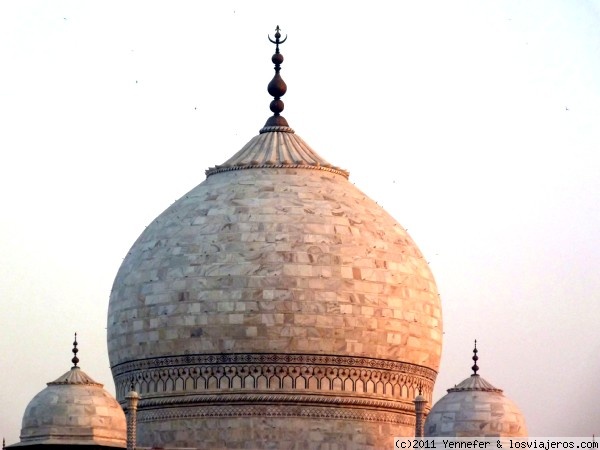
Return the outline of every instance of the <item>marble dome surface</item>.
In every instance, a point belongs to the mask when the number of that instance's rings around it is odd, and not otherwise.
[[[96,382],[78,367],[74,367],[54,381],[47,384],[47,387],[35,396],[28,405],[23,416],[20,442],[10,447],[38,445],[88,445],[125,448],[126,444],[126,421],[124,413],[115,398],[104,389],[102,384]]]
[[[515,403],[503,395],[503,391],[495,387],[478,375],[474,374],[453,388],[433,406],[425,422],[424,431],[426,437],[527,437],[527,430],[525,420],[523,415]]]
[[[419,388],[430,401],[441,355],[442,321],[440,300],[430,267],[404,227],[348,180],[348,172],[327,162],[290,128],[282,116],[283,104],[280,99],[287,89],[278,72],[283,58],[279,52],[280,34],[276,31],[275,76],[269,85],[272,115],[256,137],[223,164],[207,169],[205,180],[174,203],[147,226],[127,254],[115,278],[109,302],[107,332],[109,357],[119,401],[123,401],[132,384],[141,397],[138,407],[138,443],[143,446],[210,448],[318,448],[327,442],[344,448],[374,449],[392,447],[394,437],[414,434],[415,417],[413,400]]]
[[[115,279],[109,306],[108,339],[111,366],[141,358],[202,353],[244,352],[248,351],[337,353],[400,360],[438,370],[441,346],[441,317],[439,296],[429,266],[404,228],[342,175],[325,170],[310,170],[273,164],[273,167],[244,168],[216,173],[177,201],[150,224],[129,251]]]
[[[265,401],[263,393],[284,395],[267,401],[280,406],[298,400],[288,394],[309,395],[303,402],[331,402],[348,413],[347,403],[378,401],[376,421],[390,421],[401,427],[389,432],[390,437],[414,432],[414,398],[419,385],[430,401],[440,359],[442,339],[441,303],[430,268],[406,230],[378,205],[346,179],[348,174],[330,165],[321,165],[314,151],[299,153],[285,131],[270,131],[257,136],[243,152],[268,153],[267,162],[255,158],[245,163],[243,154],[229,160],[229,164],[209,170],[207,179],[175,202],[144,230],[124,259],[113,285],[108,312],[108,350],[119,401],[123,399],[132,381],[141,395],[138,434],[144,443],[144,430],[158,426],[165,414],[174,414],[180,421],[202,414],[192,407],[207,402],[228,405],[232,402],[249,402],[248,394]],[[236,413],[218,411],[213,414],[260,415],[268,413],[240,406]],[[205,435],[172,441],[183,447]],[[155,431],[146,439],[163,442],[160,431]],[[365,410],[356,409],[354,418],[364,418]],[[307,414],[298,409],[290,415]],[[315,394],[336,397],[316,398]]]
[[[341,174],[326,170],[330,166],[313,165],[317,170],[299,169],[276,160],[271,167],[249,168],[243,166],[211,175],[202,183],[179,199],[148,226],[129,251],[116,277],[111,295],[108,318],[108,342],[111,367],[137,359],[202,353],[245,352],[344,354],[397,360],[437,370],[439,365],[442,331],[440,300],[429,266],[404,228]],[[285,133],[263,133],[281,154],[292,153],[297,166],[301,159],[284,141]]]

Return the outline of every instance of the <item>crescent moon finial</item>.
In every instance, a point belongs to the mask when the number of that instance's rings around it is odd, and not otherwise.
[[[279,53],[279,44],[283,44],[287,39],[287,34],[283,40],[280,40],[281,36],[280,29],[278,25],[277,24],[275,36],[275,40],[273,40],[268,34],[268,38],[270,42],[276,44],[276,53]]]

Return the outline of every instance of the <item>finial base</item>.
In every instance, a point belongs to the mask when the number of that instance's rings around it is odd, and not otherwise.
[[[265,128],[268,127],[289,127],[289,125],[287,121],[283,116],[278,115],[274,115],[270,117],[269,117],[264,126]]]
[[[294,134],[295,132],[291,127],[281,126],[265,126],[259,130],[259,134],[261,134],[271,132],[278,132],[289,133]]]

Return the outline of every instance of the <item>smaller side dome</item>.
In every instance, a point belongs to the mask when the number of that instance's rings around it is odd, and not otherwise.
[[[9,447],[48,445],[75,446],[83,445],[90,446],[126,448],[126,420],[124,412],[114,397],[104,389],[102,384],[95,381],[77,366],[76,345],[75,340],[73,368],[54,381],[47,383],[47,387],[36,395],[29,403],[23,415],[20,442]]]
[[[502,390],[495,387],[476,373],[479,368],[477,364],[477,349],[475,344],[473,360],[476,362],[472,368],[474,373],[453,388],[447,390],[448,393],[433,406],[425,421],[424,432],[426,437],[527,437],[527,431],[524,416],[514,402],[504,396]]]

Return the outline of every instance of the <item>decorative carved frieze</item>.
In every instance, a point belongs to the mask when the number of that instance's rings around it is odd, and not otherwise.
[[[417,387],[421,387],[424,397],[430,398],[437,372],[428,368],[403,362],[370,358],[329,355],[294,354],[255,354],[220,354],[186,355],[132,361],[113,367],[118,400],[122,401],[132,384],[143,398],[164,397],[171,393],[175,394],[236,392],[249,392],[264,391],[294,393],[333,393],[344,396],[372,396],[412,402],[416,394]]]
[[[328,395],[315,395],[290,392],[288,393],[232,393],[178,396],[172,397],[148,397],[141,402],[145,409],[160,409],[164,407],[211,406],[222,404],[232,405],[237,404],[266,404],[289,405],[317,406],[352,407],[387,410],[396,412],[413,413],[415,407],[405,402],[359,397]]]
[[[161,409],[153,409],[140,412],[138,419],[139,423],[170,420],[207,418],[222,417],[249,417],[253,416],[266,417],[292,417],[353,420],[390,423],[414,427],[415,423],[414,417],[399,413],[366,409],[343,407],[345,408],[308,406],[282,407],[278,405],[262,405],[217,405],[205,406],[201,408],[181,407]]]

